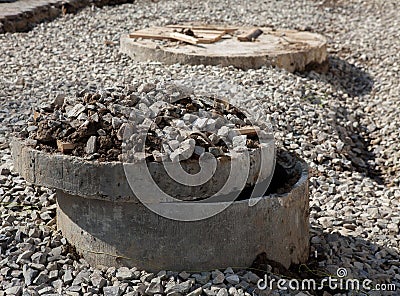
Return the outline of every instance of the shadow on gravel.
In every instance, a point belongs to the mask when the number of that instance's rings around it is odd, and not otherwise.
[[[327,282],[322,282],[323,288],[311,291],[312,295],[323,296],[325,291],[331,294],[351,292],[349,295],[370,295],[371,291],[362,288],[363,280],[367,279],[372,280],[371,287],[375,287],[376,284],[385,284],[386,293],[381,291],[379,295],[397,295],[396,292],[389,292],[389,289],[394,289],[393,285],[398,285],[397,292],[400,284],[388,271],[394,266],[398,266],[398,259],[400,255],[396,250],[378,245],[362,238],[341,235],[340,233],[325,233],[322,228],[312,227],[311,232],[312,236],[318,237],[318,242],[311,243],[311,249],[316,251],[310,252],[309,261],[304,264],[292,266],[288,269],[274,262],[267,260],[264,254],[259,255],[253,264],[251,270],[260,277],[264,278],[264,275],[272,273],[288,280],[293,279],[314,279],[317,287],[321,284],[322,279],[329,277],[336,279],[339,287],[340,279],[337,275],[338,268],[346,268],[347,276],[343,277],[344,281],[343,287],[345,287],[345,279],[350,279],[359,280],[360,284],[360,291],[355,291],[349,283],[350,289],[331,289]],[[379,271],[375,269],[370,264],[375,261],[381,270]],[[361,267],[353,265],[357,261],[356,265],[366,263]],[[268,273],[269,268],[268,265],[272,267],[272,271]],[[351,268],[348,267],[350,263]]]
[[[373,151],[370,151],[371,141],[368,128],[359,124],[357,126],[346,124],[349,122],[361,122],[360,116],[344,107],[346,103],[342,103],[339,97],[339,105],[336,110],[335,127],[337,132],[341,140],[345,145],[342,150],[346,152],[347,158],[351,160],[352,166],[356,171],[365,175],[374,180],[379,184],[384,184],[384,180],[382,177],[382,172],[379,168],[375,166],[375,155]],[[345,93],[351,98],[368,94],[371,92],[374,84],[372,77],[366,72],[358,67],[336,57],[329,57],[329,69],[327,73],[320,75],[320,78],[334,87],[334,89],[340,90]]]
[[[341,149],[343,154],[351,161],[351,165],[348,169],[357,171],[376,181],[379,185],[386,183],[383,178],[381,169],[375,165],[375,154],[370,147],[373,146],[369,137],[371,127],[367,127],[360,124],[362,116],[369,116],[366,114],[361,113],[361,115],[354,113],[354,110],[350,110],[346,107],[346,103],[339,94],[334,94],[333,97],[337,97],[337,105],[330,111],[334,111],[335,115],[332,119],[332,125],[335,129],[341,141],[345,144]],[[374,83],[372,77],[366,72],[358,67],[336,57],[329,57],[329,65],[323,65],[323,67],[314,71],[323,73],[316,75],[312,73],[299,73],[298,75],[320,81],[331,85],[334,90],[340,91],[346,94],[351,98],[359,97],[371,93]],[[311,95],[311,102],[317,104],[321,103],[321,99],[316,95]],[[348,123],[357,123],[356,125]]]
[[[373,78],[366,72],[362,69],[338,57],[330,56],[327,64],[323,64],[321,67],[310,68],[321,74],[317,76],[309,75],[305,72],[299,73],[300,76],[306,77],[324,82],[331,85],[334,89],[339,90],[351,97],[361,96],[371,92],[374,84]]]
[[[380,185],[385,184],[385,180],[383,178],[381,169],[375,164],[376,156],[374,152],[370,147],[374,145],[371,144],[372,139],[368,136],[371,131],[367,127],[360,124],[356,126],[347,124],[349,122],[360,122],[360,117],[342,106],[338,106],[335,111],[336,115],[334,119],[333,125],[341,141],[344,145],[342,149],[343,153],[351,162],[351,170],[353,169],[362,174],[372,179]]]

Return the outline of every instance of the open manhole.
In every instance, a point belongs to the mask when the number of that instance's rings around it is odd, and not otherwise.
[[[196,65],[200,64],[211,65],[232,66],[243,69],[248,69],[271,65],[286,69],[291,72],[304,70],[309,67],[324,64],[327,60],[327,39],[319,34],[304,31],[288,30],[276,30],[271,28],[243,27],[197,24],[183,24],[181,25],[170,25],[163,27],[155,27],[138,30],[121,37],[121,51],[138,61],[157,61],[169,64],[179,63]]]
[[[167,86],[146,84],[138,88],[110,89],[99,92],[83,92],[72,98],[57,97],[52,104],[39,107],[20,139],[13,140],[12,151],[16,169],[29,182],[57,189],[57,225],[67,239],[89,263],[116,266],[122,265],[133,266],[147,270],[206,270],[231,266],[249,267],[258,254],[266,253],[268,258],[287,267],[307,261],[309,251],[308,228],[308,167],[301,159],[279,152],[277,165],[274,142],[268,126],[259,121],[253,122],[237,108],[217,98],[200,96]]]

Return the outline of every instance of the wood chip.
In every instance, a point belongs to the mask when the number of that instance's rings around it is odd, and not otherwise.
[[[114,42],[109,40],[104,40],[104,44],[110,46],[118,45],[119,43],[118,42]]]
[[[173,40],[182,41],[191,44],[198,44],[199,40],[197,38],[180,33],[176,32],[134,32],[129,34],[129,37],[132,38],[152,39],[157,40]]]
[[[248,126],[250,127],[244,127],[236,129],[234,130],[236,131],[242,135],[251,136],[257,136],[257,132],[261,131],[259,127]]]
[[[71,143],[63,142],[61,140],[57,140],[57,144],[58,150],[62,153],[70,152],[71,151],[75,148],[75,144]]]
[[[237,38],[240,41],[249,42],[256,40],[263,32],[263,31],[257,28],[256,28],[244,34],[239,35]]]
[[[36,123],[36,120],[40,117],[40,113],[38,111],[34,111],[33,118]]]

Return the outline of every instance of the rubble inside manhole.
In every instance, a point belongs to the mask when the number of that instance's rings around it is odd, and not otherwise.
[[[147,161],[178,161],[191,158],[196,159],[206,151],[217,157],[229,156],[229,150],[240,151],[256,149],[259,145],[259,136],[272,137],[269,127],[261,123],[256,126],[239,110],[228,102],[212,96],[197,95],[188,89],[171,84],[156,84],[148,83],[137,86],[114,87],[97,90],[83,90],[72,97],[56,96],[51,104],[42,105],[37,107],[26,127],[21,132],[22,136],[29,139],[29,144],[37,149],[52,153],[61,153],[81,157],[87,160],[110,161],[122,161],[128,158],[143,157],[142,151]],[[145,150],[141,150],[143,145],[139,145],[142,133],[146,134]]]

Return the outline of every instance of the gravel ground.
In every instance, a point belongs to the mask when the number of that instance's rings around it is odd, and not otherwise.
[[[149,294],[187,295],[228,295],[289,295],[288,291],[254,291],[256,279],[253,273],[236,270],[236,278],[231,271],[196,274],[183,274],[161,271],[158,275],[136,270],[93,267],[78,259],[60,234],[54,230],[55,200],[52,190],[30,185],[13,172],[8,145],[11,133],[19,129],[31,115],[33,106],[51,100],[59,93],[71,95],[83,87],[118,85],[195,77],[196,81],[201,77],[242,85],[260,99],[274,126],[278,145],[298,153],[307,160],[312,170],[310,193],[311,213],[311,252],[318,267],[334,275],[338,267],[346,268],[350,278],[369,279],[375,283],[392,283],[397,285],[397,296],[400,288],[399,240],[400,160],[400,88],[399,84],[400,38],[399,13],[396,0],[300,1],[295,0],[253,3],[242,1],[208,1],[203,3],[179,0],[156,2],[141,1],[137,3],[99,9],[91,8],[37,27],[29,33],[0,35],[1,50],[0,54],[0,149],[2,165],[0,175],[1,214],[0,245],[0,295],[43,295],[47,294],[78,295],[139,295],[145,291]],[[157,63],[137,64],[118,52],[118,36],[135,28],[186,20],[222,21],[237,24],[273,25],[278,28],[306,29],[324,34],[330,39],[331,69],[326,73],[291,74],[282,70],[269,68],[245,71],[228,68],[178,65],[164,66]],[[357,292],[330,293],[326,291],[324,295],[362,295]],[[375,291],[369,295],[386,295],[390,292]],[[301,292],[290,292],[294,295],[309,295]],[[279,270],[273,268],[276,277]]]

